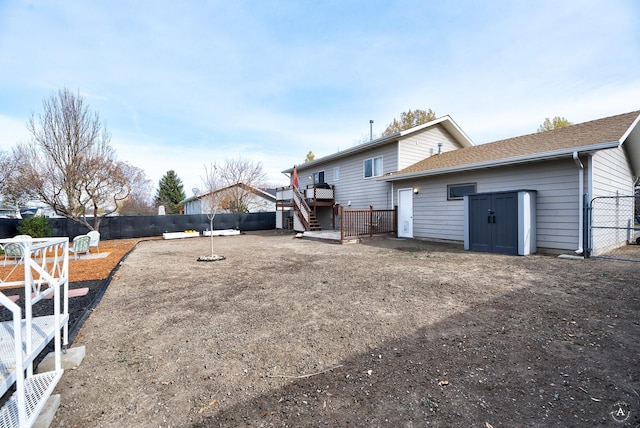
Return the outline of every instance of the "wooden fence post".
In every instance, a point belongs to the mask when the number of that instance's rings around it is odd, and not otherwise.
[[[398,205],[394,205],[394,213],[393,218],[394,216],[393,223],[393,232],[396,238],[398,235]]]
[[[340,205],[340,224],[341,238],[341,242],[344,241],[344,209],[342,205]]]

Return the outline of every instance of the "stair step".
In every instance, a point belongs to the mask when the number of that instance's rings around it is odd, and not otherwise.
[[[32,426],[39,414],[46,404],[47,400],[53,391],[58,381],[62,377],[63,370],[48,372],[31,376],[25,379],[26,419],[26,424],[22,424],[22,426]],[[17,392],[15,392],[7,402],[0,410],[0,426],[5,427],[20,427]]]
[[[13,322],[8,321],[0,323],[0,394],[4,394],[16,380],[16,363]],[[51,315],[40,317],[35,317],[32,319],[33,325],[31,337],[31,354],[23,360],[24,367],[30,364],[44,348],[54,337],[56,328],[55,323],[55,317]],[[21,320],[22,337],[26,339],[26,320]],[[60,329],[68,319],[68,315],[60,315]],[[0,427],[4,426],[0,421]]]
[[[312,231],[318,231],[322,230],[322,228],[320,224],[314,216],[311,216],[309,224],[309,230]]]

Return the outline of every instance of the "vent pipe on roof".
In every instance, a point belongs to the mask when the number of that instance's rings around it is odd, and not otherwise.
[[[371,120],[369,121],[370,125],[370,141],[372,141],[373,137],[372,127],[374,122],[374,120]]]
[[[441,154],[442,152],[442,148],[443,144],[442,143],[438,143],[438,154]]]

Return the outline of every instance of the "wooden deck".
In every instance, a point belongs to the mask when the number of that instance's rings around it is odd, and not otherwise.
[[[354,243],[359,242],[359,239],[351,239],[343,241],[341,239],[341,232],[338,230],[322,230],[320,231],[305,231],[302,235],[302,239],[308,239],[340,244],[349,243]]]

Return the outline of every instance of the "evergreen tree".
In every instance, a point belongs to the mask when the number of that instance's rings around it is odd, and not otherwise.
[[[170,170],[160,179],[155,199],[156,206],[164,205],[168,213],[173,214],[179,214],[182,208],[180,202],[186,198],[182,182],[175,172],[176,171]]]

